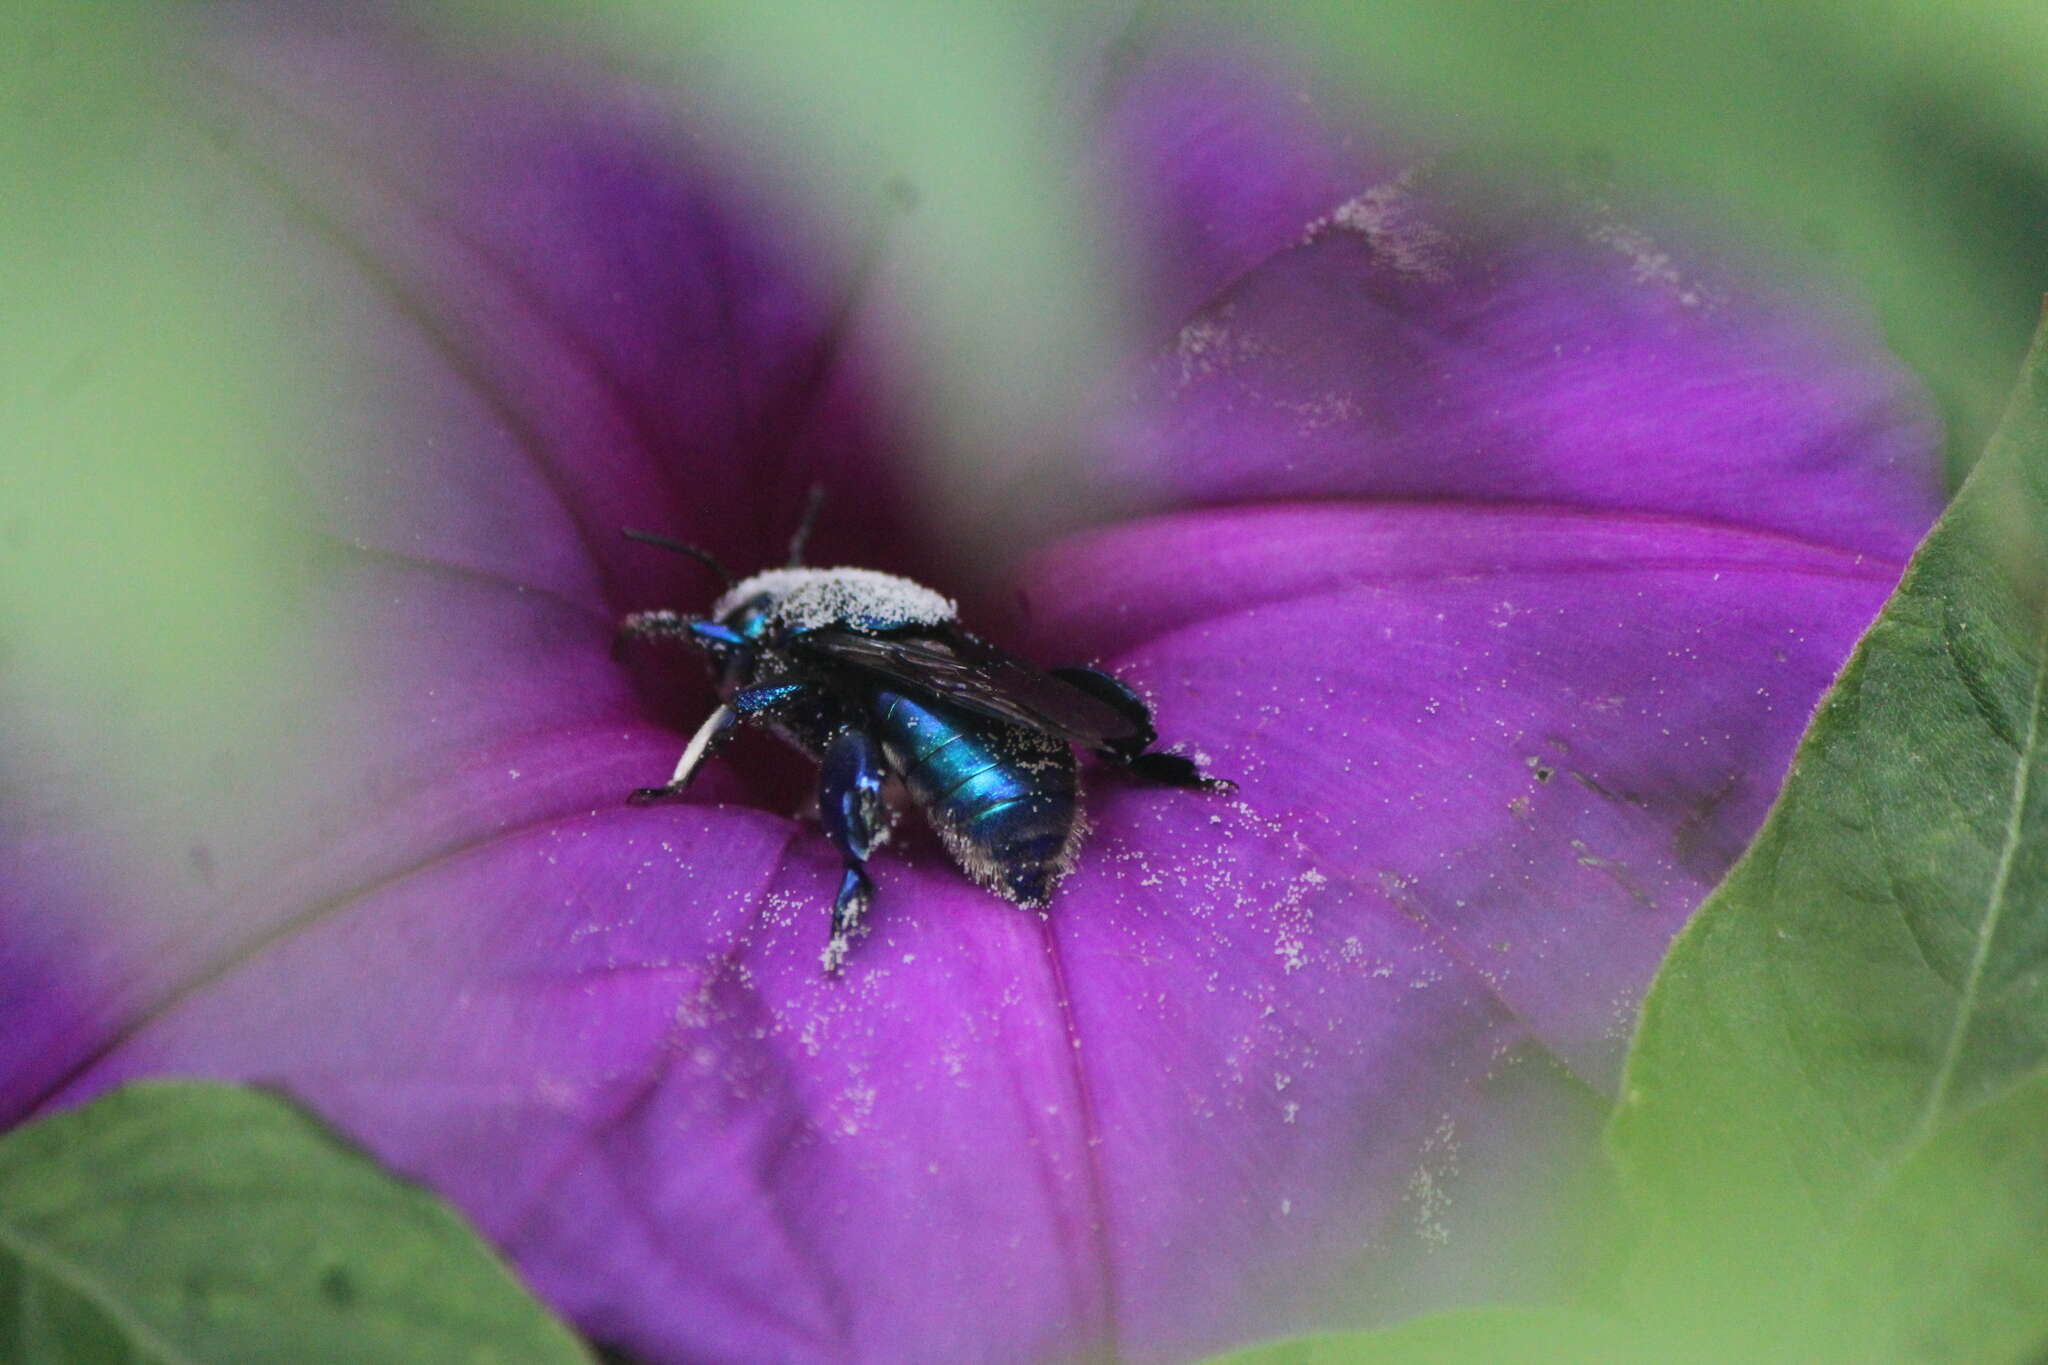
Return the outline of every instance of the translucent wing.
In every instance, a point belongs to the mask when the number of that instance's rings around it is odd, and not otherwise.
[[[808,652],[836,664],[856,668],[983,715],[1021,725],[1094,749],[1147,736],[1143,724],[1111,704],[963,632],[869,634],[830,628],[805,633],[791,642],[791,649]]]

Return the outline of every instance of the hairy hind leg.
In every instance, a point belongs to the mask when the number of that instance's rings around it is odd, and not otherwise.
[[[1235,790],[1236,784],[1228,780],[1204,776],[1194,762],[1179,755],[1149,751],[1159,738],[1148,707],[1129,686],[1112,675],[1092,668],[1073,667],[1052,670],[1052,675],[1118,710],[1132,722],[1135,732],[1127,738],[1110,742],[1094,750],[1098,755],[1125,768],[1136,777],[1155,784],[1210,791]]]

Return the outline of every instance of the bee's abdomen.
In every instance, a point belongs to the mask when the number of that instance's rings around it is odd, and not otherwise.
[[[1070,868],[1080,835],[1076,767],[1069,745],[1026,729],[886,690],[875,697],[876,732],[886,757],[951,853],[970,876],[1022,905],[1044,904],[1059,878]]]

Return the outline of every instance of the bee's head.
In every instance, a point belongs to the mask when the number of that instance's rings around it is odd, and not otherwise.
[[[872,632],[941,624],[953,620],[958,609],[951,600],[911,580],[867,569],[805,567],[799,563],[805,540],[819,506],[820,490],[813,488],[804,518],[790,544],[789,564],[738,578],[706,550],[671,538],[637,530],[625,530],[626,537],[688,556],[716,572],[726,589],[706,618],[688,621],[689,636],[705,650],[723,688],[748,685],[763,674],[782,671],[778,653],[793,637],[830,627]]]
[[[688,622],[689,636],[705,653],[723,691],[751,684],[761,671],[763,654],[773,647],[774,601],[768,594],[753,594],[735,605],[722,598],[709,617]]]

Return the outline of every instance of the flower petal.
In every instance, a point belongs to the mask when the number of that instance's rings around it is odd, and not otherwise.
[[[1395,175],[1408,158],[1392,144],[1368,140],[1354,119],[1334,117],[1323,108],[1306,77],[1283,67],[1270,53],[1156,34],[1109,83],[1103,99],[1100,160],[1094,171],[1103,202],[1120,213],[1132,261],[1142,274],[1149,301],[1170,330],[1240,274],[1300,241],[1306,227],[1364,188]]]
[[[64,1097],[81,1097],[133,1075],[198,1072],[286,1086],[390,1161],[455,1197],[586,1329],[653,1359],[929,1360],[1057,1358],[1116,1337],[1138,1358],[1217,1344],[1265,1322],[1279,1328],[1365,1234],[1394,1269],[1440,1242],[1461,1166],[1483,1167],[1561,1120],[1524,1124],[1484,1141],[1495,1108],[1528,1084],[1514,1024],[1417,924],[1327,877],[1289,831],[1197,795],[1108,788],[1090,857],[1046,918],[970,888],[925,839],[879,861],[875,928],[836,982],[818,969],[836,863],[819,839],[777,818],[734,810],[604,811],[513,830],[331,908],[149,1021]],[[1417,1163],[1437,1184],[1434,1203],[1414,1204]]]
[[[1256,508],[1164,518],[1097,533],[1043,554],[1027,582],[1042,653],[1102,658],[1152,691],[1162,728],[1241,783],[1247,805],[1300,836],[1325,874],[1355,884],[1382,912],[1413,919],[1594,1085],[1611,1086],[1639,996],[1670,937],[1759,826],[1814,704],[1896,578],[1897,564],[1769,534],[1676,519],[1499,507],[1330,505]]]
[[[1370,186],[1302,231],[1303,240],[1211,298],[1152,363],[1101,439],[1105,477],[1154,506],[1342,496],[1540,503],[1730,522],[1898,558],[1910,549],[1939,506],[1938,430],[1921,386],[1839,307],[1655,239],[1605,211],[1535,201],[1518,210],[1497,186],[1481,210],[1470,188],[1422,170]]]
[[[967,887],[924,838],[882,855],[875,928],[837,984],[816,969],[835,870],[822,842],[781,820],[731,809],[596,813],[521,827],[374,889],[254,956],[133,1035],[74,1094],[135,1074],[200,1071],[287,1084],[386,1157],[460,1200],[581,1323],[652,1358],[956,1359],[1002,1341],[1019,1361],[1074,1351],[1112,1332],[1139,1358],[1339,1316],[1302,1299],[1365,1239],[1377,1281],[1440,1259],[1461,1179],[1528,1161],[1526,1147],[1597,1117],[1525,1050],[1531,1035],[1604,1083],[1658,948],[1757,820],[1813,696],[1884,589],[1885,569],[1780,538],[1672,522],[1502,510],[1306,507],[1192,515],[1107,532],[1045,554],[1033,582],[1047,653],[1107,651],[1156,697],[1163,727],[1243,783],[1243,803],[1097,781],[1090,852],[1044,922]],[[1200,555],[1215,569],[1192,594],[1181,567]]]
[[[1096,781],[1089,853],[1044,918],[977,892],[913,829],[878,857],[875,926],[837,982],[818,969],[836,860],[749,777],[754,754],[714,767],[695,805],[626,811],[618,795],[663,773],[706,686],[686,664],[631,679],[604,656],[618,609],[675,603],[676,564],[619,547],[618,525],[652,523],[753,563],[773,549],[806,481],[822,469],[859,491],[849,534],[885,541],[901,526],[881,402],[836,330],[854,251],[806,248],[629,92],[372,56],[280,34],[237,52],[234,142],[259,186],[289,191],[267,231],[305,270],[307,306],[354,355],[333,367],[350,424],[302,452],[312,499],[336,544],[304,649],[350,686],[300,789],[260,811],[213,799],[149,846],[206,852],[175,878],[71,882],[121,830],[54,796],[8,838],[37,854],[8,885],[5,978],[44,983],[0,1010],[0,1097],[14,1113],[149,1073],[194,1072],[274,1082],[466,1207],[581,1326],[652,1359],[917,1360],[1070,1357],[1105,1343],[1149,1359],[1348,1315],[1317,1297],[1343,1266],[1387,1286],[1380,1312],[1530,1281],[1488,1254],[1509,1217],[1463,1189],[1522,1191],[1591,1129],[1638,991],[1664,941],[1754,827],[1813,700],[1897,569],[1889,554],[1917,531],[1928,435],[1895,372],[1815,336],[1800,309],[1671,302],[1661,278],[1615,290],[1614,242],[1501,237],[1443,281],[1398,196],[1390,218],[1359,211],[1224,290],[1113,431],[1111,469],[1156,500],[1387,494],[1443,506],[1279,505],[1159,519],[1048,550],[1029,580],[1040,659],[1106,658],[1154,695],[1164,732],[1243,784],[1241,801]],[[1224,198],[1214,230],[1162,237],[1161,297],[1218,289],[1349,163],[1238,183],[1199,138],[1163,158],[1168,199]],[[1236,147],[1294,145],[1282,119]],[[61,927],[30,943],[23,906]],[[1669,448],[1661,480],[1629,462]]]
[[[181,798],[168,812],[137,805],[127,774],[85,772],[60,743],[9,755],[23,797],[10,810],[9,924],[0,991],[0,1112],[14,1114],[162,1001],[321,905],[543,816],[608,803],[667,771],[683,727],[711,703],[708,679],[688,660],[649,660],[641,683],[606,657],[613,622],[628,607],[706,605],[715,587],[693,565],[618,536],[630,524],[698,538],[753,568],[760,544],[784,539],[813,477],[847,488],[852,516],[822,541],[901,524],[884,422],[837,334],[851,274],[846,252],[785,241],[781,216],[719,172],[716,148],[686,143],[646,96],[317,36],[242,31],[213,57],[222,97],[206,105],[243,193],[222,206],[249,244],[250,269],[275,271],[284,304],[308,320],[296,371],[320,376],[306,405],[324,416],[292,450],[316,555],[298,630],[274,645],[310,684],[288,754],[225,735],[212,771],[179,775]],[[715,777],[705,796],[736,794]]]

